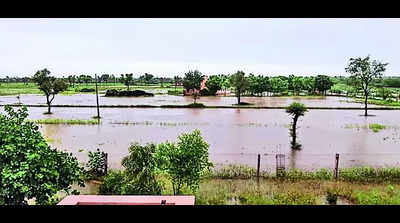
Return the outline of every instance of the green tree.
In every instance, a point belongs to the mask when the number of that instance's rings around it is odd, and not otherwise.
[[[144,79],[147,85],[149,84],[154,77],[152,74],[145,73],[144,75]]]
[[[315,78],[313,77],[306,77],[302,78],[302,89],[308,92],[308,94],[315,94]]]
[[[289,132],[292,138],[291,145],[292,149],[301,149],[301,145],[296,142],[297,134],[296,135],[297,123],[298,119],[300,116],[304,116],[304,114],[308,111],[305,105],[300,103],[294,102],[293,103],[289,105],[286,109],[286,112],[290,114],[291,115],[293,119],[291,128],[290,128]]]
[[[388,63],[382,63],[375,60],[374,59],[371,63],[369,55],[364,58],[358,57],[360,58],[350,58],[349,65],[345,68],[346,72],[351,74],[350,78],[354,80],[354,84],[363,91],[364,95],[365,113],[364,115],[367,116],[367,109],[368,97],[370,93],[371,86],[370,85],[373,80],[382,77]]]
[[[121,74],[121,78],[120,79],[124,85],[126,85],[129,92],[129,86],[133,84],[133,75],[132,73],[130,74]]]
[[[66,90],[68,86],[65,82],[60,79],[50,76],[50,71],[46,69],[44,69],[36,72],[36,73],[32,78],[33,81],[36,82],[39,87],[40,90],[43,91],[46,97],[46,101],[48,106],[48,112],[44,114],[51,114],[51,104],[56,94]]]
[[[241,94],[246,90],[248,89],[249,85],[248,79],[245,77],[245,73],[242,71],[237,71],[235,74],[231,75],[230,80],[231,86],[234,87],[236,92],[236,96],[238,100],[238,105],[240,105],[241,104],[240,99]]]
[[[217,91],[222,89],[221,80],[221,76],[219,75],[211,75],[208,79],[206,83],[205,84],[207,88],[207,95],[216,95],[216,93]]]
[[[288,90],[288,81],[286,80],[284,80],[280,77],[273,77],[269,79],[271,80],[270,81],[271,89],[274,94],[279,93],[281,93],[287,90]]]
[[[323,75],[317,75],[315,79],[315,87],[319,92],[323,92],[324,95],[326,95],[326,91],[330,89],[333,85],[333,83],[329,76]]]
[[[208,158],[208,151],[209,145],[203,139],[199,130],[195,130],[194,132],[180,135],[176,144],[168,142],[159,144],[155,154],[159,168],[167,173],[171,179],[172,182],[174,195],[181,194],[182,186],[186,185],[186,186],[190,187],[194,194],[198,188],[201,179],[208,169],[209,171],[212,164]]]
[[[161,194],[161,185],[157,182],[155,174],[156,167],[157,163],[154,154],[156,151],[156,146],[153,144],[148,144],[143,146],[137,143],[133,143],[129,148],[129,155],[123,158],[121,164],[125,169],[126,177],[124,181],[125,182],[121,190],[121,194],[135,194],[139,195],[141,194],[152,195]]]
[[[230,78],[230,76],[228,75],[221,75],[220,82],[221,88],[223,88],[225,92],[225,96],[226,95],[226,91],[231,87]]]
[[[69,153],[50,148],[38,129],[37,125],[26,119],[28,115],[27,108],[24,106],[18,110],[14,110],[9,106],[5,106],[6,114],[0,114],[0,198],[5,204],[16,205],[27,204],[27,199],[31,199],[35,198],[36,204],[48,204],[51,198],[59,191],[65,191],[68,195],[71,191],[71,185],[76,182],[83,187],[83,167],[79,166],[78,160]]]
[[[196,70],[194,71],[189,71],[186,73],[185,74],[183,81],[183,85],[184,87],[187,91],[196,89],[199,90],[200,90],[201,84],[204,78],[204,76],[200,71]]]
[[[296,95],[299,95],[300,92],[303,87],[302,77],[294,77],[292,81],[292,85],[293,91]]]

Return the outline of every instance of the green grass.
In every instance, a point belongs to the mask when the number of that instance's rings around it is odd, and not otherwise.
[[[367,103],[370,104],[386,106],[399,107],[400,107],[400,102],[393,101],[381,100],[372,99],[368,99]],[[362,99],[355,99],[356,104],[357,103],[361,103],[364,104],[364,100]]]
[[[43,119],[39,120],[35,120],[33,121],[37,124],[58,124],[75,125],[95,125],[99,124],[99,121],[97,120],[73,120],[55,119]]]
[[[367,125],[351,124],[347,124],[343,127],[347,129],[351,129],[355,128],[358,129],[362,128],[364,129],[368,128],[372,130],[372,131],[376,133],[380,131],[381,130],[389,128],[389,126],[386,126],[382,124],[375,123],[371,123]],[[395,126],[393,126],[390,128],[395,128]]]
[[[386,129],[386,126],[381,124],[375,123],[370,123],[368,127],[374,132],[378,132],[383,129]]]
[[[386,182],[400,182],[400,167],[395,167],[375,168],[369,167],[355,167],[351,168],[339,168],[339,180],[347,182],[373,182],[377,183]],[[329,180],[333,179],[333,170],[321,168],[313,171],[309,171],[298,169],[287,169],[283,177],[277,177],[275,173],[264,171],[260,172],[260,177],[267,179],[276,179],[292,181],[301,180]],[[221,179],[251,179],[256,177],[256,169],[245,165],[238,165],[233,164],[229,165],[225,165],[220,168],[215,168],[208,176],[208,178]]]
[[[35,83],[30,83],[26,84],[22,83],[0,83],[0,96],[8,96],[22,94],[38,94],[42,95],[44,94],[40,91]],[[86,88],[91,89],[95,89],[95,83],[90,83],[88,84],[75,84],[73,87],[69,86],[67,90],[60,93],[60,95],[88,94],[95,94],[95,92],[80,92],[81,89]],[[161,90],[166,91],[166,93],[170,90],[175,92],[175,87],[170,85],[165,85],[162,88],[161,85],[136,85],[134,86],[130,86],[130,90]],[[100,93],[104,93],[106,90],[110,89],[123,90],[127,90],[127,87],[121,83],[98,83],[98,89]],[[182,93],[183,87],[177,87],[176,92]]]

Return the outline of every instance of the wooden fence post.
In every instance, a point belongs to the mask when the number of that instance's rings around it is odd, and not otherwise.
[[[259,182],[260,170],[260,154],[258,154],[257,165],[257,184]]]
[[[335,164],[334,175],[336,181],[338,178],[338,170],[339,158],[339,154],[336,154],[335,159]]]
[[[105,164],[104,169],[105,175],[107,175],[108,169],[108,153],[105,153],[104,156],[105,159],[104,166]]]

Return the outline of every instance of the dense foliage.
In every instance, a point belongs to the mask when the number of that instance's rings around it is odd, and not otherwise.
[[[203,177],[207,170],[209,170],[212,164],[208,159],[208,151],[209,145],[202,138],[199,130],[195,130],[194,132],[180,135],[177,143],[169,142],[159,144],[156,151],[155,156],[158,162],[159,168],[168,174],[172,182],[174,194],[180,194],[181,192],[182,186],[186,185],[194,192],[198,189],[201,178]]]
[[[47,204],[56,193],[62,190],[70,194],[72,183],[77,182],[80,186],[84,186],[82,176],[83,168],[79,166],[77,159],[70,154],[50,148],[40,133],[36,124],[27,120],[28,113],[25,106],[16,111],[9,106],[5,106],[6,115],[0,114],[0,199],[6,204],[27,204],[28,199],[35,199],[37,204]]]
[[[94,177],[101,177],[105,175],[106,173],[106,155],[104,151],[100,151],[100,149],[98,149],[94,152],[90,151],[88,153],[88,161],[86,165],[87,169],[87,174]]]
[[[185,74],[183,80],[183,85],[186,90],[193,90],[195,89],[200,90],[201,84],[204,78],[204,76],[200,71],[196,70],[194,71],[189,71],[186,73]]]
[[[99,187],[99,193],[103,195],[157,195],[161,194],[162,187],[157,181],[155,176],[156,167],[157,163],[153,155],[157,147],[153,144],[148,144],[143,146],[137,143],[133,143],[129,148],[129,155],[123,158],[121,164],[125,169],[122,171],[110,171],[110,173],[105,176],[103,184]]]

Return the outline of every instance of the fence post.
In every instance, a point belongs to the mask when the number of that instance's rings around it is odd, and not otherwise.
[[[335,164],[334,175],[336,181],[338,178],[338,170],[339,158],[339,154],[336,154],[335,159]]]
[[[285,171],[285,155],[283,154],[276,154],[276,175],[279,177],[283,176]]]
[[[257,165],[257,184],[259,182],[260,170],[260,154],[258,154]]]
[[[104,156],[105,160],[104,164],[105,166],[104,167],[105,175],[107,175],[108,169],[108,153],[105,153]]]

